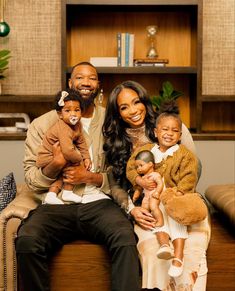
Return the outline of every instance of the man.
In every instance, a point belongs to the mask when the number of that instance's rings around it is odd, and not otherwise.
[[[82,203],[76,204],[65,204],[61,205],[41,204],[35,210],[31,211],[28,217],[24,220],[19,229],[16,241],[16,250],[20,273],[24,287],[24,291],[33,291],[50,290],[49,274],[47,260],[50,255],[64,244],[80,237],[85,238],[97,243],[106,244],[112,259],[112,269],[111,273],[112,279],[112,291],[139,291],[138,280],[139,275],[138,264],[138,258],[135,238],[132,226],[128,219],[118,206],[109,198],[110,191],[106,174],[103,171],[104,165],[102,129],[104,114],[104,108],[94,105],[94,99],[97,95],[99,86],[97,71],[90,63],[83,62],[78,64],[73,68],[69,82],[69,87],[79,92],[83,99],[85,108],[82,114],[81,122],[83,126],[85,137],[88,145],[93,167],[91,171],[87,171],[82,165],[66,167],[63,171],[64,181],[76,185],[74,191],[77,195],[82,195]],[[46,131],[58,118],[56,111],[51,111],[32,121],[28,130],[26,142],[26,149],[24,162],[25,176],[26,181],[29,186],[43,202],[47,189],[64,167],[66,162],[63,157],[58,144],[54,147],[54,160],[42,170],[36,167],[37,150]]]

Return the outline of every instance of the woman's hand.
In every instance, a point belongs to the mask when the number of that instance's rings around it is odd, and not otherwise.
[[[139,176],[136,177],[136,184],[137,184],[143,188],[149,191],[150,191],[156,188],[156,184],[153,180],[151,177],[150,179],[147,175],[143,177]]]
[[[130,213],[133,217],[138,225],[144,229],[147,230],[152,230],[156,225],[156,221],[149,211],[144,208],[140,207],[134,207],[130,212]]]

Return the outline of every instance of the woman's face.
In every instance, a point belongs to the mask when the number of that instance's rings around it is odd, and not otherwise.
[[[125,122],[132,128],[137,128],[141,127],[144,123],[145,118],[146,114],[146,110],[145,106],[141,101],[137,93],[133,90],[128,88],[124,88],[119,94],[117,98],[117,106],[118,104],[119,113],[124,122]]]

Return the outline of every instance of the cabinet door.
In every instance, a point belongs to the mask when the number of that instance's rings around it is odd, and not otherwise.
[[[202,87],[201,110],[201,130],[205,132],[235,132],[235,68],[235,0],[228,0],[224,1],[216,0],[203,1],[203,36],[202,59]]]

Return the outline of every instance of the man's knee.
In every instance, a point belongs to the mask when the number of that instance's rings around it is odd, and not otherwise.
[[[136,245],[137,240],[133,230],[131,227],[121,227],[119,228],[117,227],[113,234],[112,239],[112,243],[116,246],[121,246]]]
[[[17,237],[15,242],[16,252],[19,253],[41,253],[44,251],[44,247],[42,245],[39,240],[32,236],[19,236],[21,237]]]

